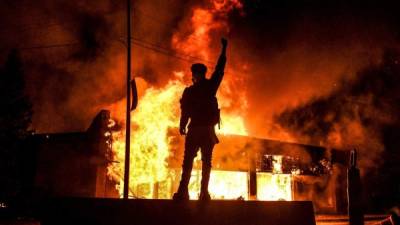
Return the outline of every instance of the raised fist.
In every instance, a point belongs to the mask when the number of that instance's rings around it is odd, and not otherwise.
[[[186,135],[186,128],[184,127],[180,127],[179,130],[180,134],[182,135]]]

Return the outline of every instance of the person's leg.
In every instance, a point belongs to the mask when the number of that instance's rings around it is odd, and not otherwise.
[[[182,166],[182,171],[181,178],[178,190],[176,194],[174,195],[174,199],[177,198],[188,198],[188,185],[190,180],[193,163],[193,161],[196,155],[197,151],[199,147],[196,145],[187,137],[185,144],[184,158]]]
[[[212,153],[214,145],[214,144],[207,143],[201,146],[202,162],[202,173],[200,199],[207,200],[211,199],[210,198],[208,191],[208,187],[210,176],[211,169],[212,163],[211,165],[212,157]]]

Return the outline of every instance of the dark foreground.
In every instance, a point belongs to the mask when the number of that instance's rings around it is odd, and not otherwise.
[[[343,225],[348,224],[348,217],[344,215],[316,215],[315,220],[311,202],[287,202],[283,201],[271,202],[249,201],[212,201],[206,204],[196,201],[190,201],[187,203],[176,203],[170,200],[132,200],[110,199],[76,198],[64,198],[60,199],[54,199],[43,202],[34,209],[34,219],[24,217],[0,218],[0,224],[17,225],[26,225],[79,224],[91,225],[100,224],[114,225],[135,224],[145,225],[149,224],[176,225],[184,224],[209,225],[222,225],[226,224],[255,225],[260,224],[267,225],[272,224],[277,225],[306,224],[329,225]],[[365,225],[379,224],[386,219],[389,215],[365,215]]]
[[[240,225],[263,225],[267,224],[282,225],[315,225],[315,220],[313,210],[312,202],[306,201],[271,201],[267,202],[263,201],[228,201],[218,200],[205,203],[197,201],[191,201],[184,203],[177,203],[170,200],[135,200],[75,198],[65,198],[61,199],[53,199],[47,202],[42,206],[39,214],[41,225],[66,225],[74,224],[97,225],[129,225],[133,224],[144,225]]]
[[[344,215],[316,215],[316,225],[348,225],[348,217]],[[3,225],[41,225],[40,221],[39,221],[35,219],[24,218],[20,218],[18,219],[14,219],[0,220],[0,224]],[[365,218],[365,225],[381,225],[388,221],[388,215],[366,215]],[[266,221],[265,225],[269,225],[268,221]],[[62,220],[62,218],[59,219]]]

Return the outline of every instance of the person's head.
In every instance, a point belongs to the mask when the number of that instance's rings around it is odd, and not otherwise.
[[[192,79],[193,83],[196,83],[201,80],[205,79],[205,76],[207,71],[207,67],[203,64],[199,63],[194,63],[196,64],[192,64],[191,69],[192,75]]]

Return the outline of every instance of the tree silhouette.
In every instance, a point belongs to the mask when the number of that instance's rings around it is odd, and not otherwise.
[[[12,50],[8,55],[6,60],[0,71],[0,151],[0,178],[1,182],[0,189],[0,199],[7,199],[15,197],[21,189],[21,184],[20,157],[24,140],[30,132],[28,130],[31,123],[32,111],[31,104],[24,91],[25,86],[24,79],[24,74],[22,62],[19,52],[16,50]]]

